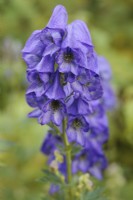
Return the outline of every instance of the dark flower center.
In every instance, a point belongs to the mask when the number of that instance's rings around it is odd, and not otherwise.
[[[60,73],[60,81],[61,85],[66,85],[65,75],[62,73]]]
[[[42,81],[39,75],[40,74],[36,74],[35,80],[37,81],[39,87],[39,85],[42,85]]]
[[[80,119],[76,118],[75,118],[72,123],[72,127],[76,129],[81,127],[82,125],[82,121]]]
[[[84,84],[85,87],[89,87],[91,84],[91,82],[86,82],[88,83]]]
[[[60,102],[57,100],[53,100],[51,103],[51,108],[53,111],[57,111],[60,107]]]
[[[81,160],[86,160],[86,154],[85,153],[81,155],[80,160],[83,161]]]
[[[66,52],[64,54],[64,58],[65,62],[70,63],[74,58],[74,56],[72,50],[68,48]]]

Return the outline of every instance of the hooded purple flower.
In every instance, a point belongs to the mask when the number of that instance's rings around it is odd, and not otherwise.
[[[76,75],[77,75],[81,72],[79,72],[79,68],[83,67],[84,68],[91,70],[97,73],[98,73],[97,57],[95,52],[94,52],[92,43],[89,31],[87,29],[86,25],[81,21],[79,21],[77,20],[67,26],[67,33],[66,37],[63,41],[61,46],[61,50],[59,52],[57,56],[57,62],[59,65],[59,71],[65,73],[71,72],[72,73]],[[82,29],[82,33],[81,32],[81,30],[77,30],[78,29],[76,28]],[[78,31],[76,33],[75,30],[76,30]],[[80,34],[77,33],[79,33],[80,31]]]
[[[52,195],[58,192],[60,188],[60,186],[59,185],[51,184],[49,191],[50,194]]]
[[[87,100],[83,99],[82,98],[80,94],[79,93],[75,93],[69,98],[68,99],[67,103],[66,101],[67,109],[68,114],[73,115],[82,115],[89,114],[91,112],[91,108]]]
[[[70,72],[74,74],[74,75],[78,75],[79,74],[79,70],[80,66],[85,65],[85,57],[81,50],[79,49],[73,49],[68,46],[69,47],[63,48],[62,48],[57,56],[57,59],[56,60],[59,66],[59,71],[63,73],[67,73]]]
[[[102,101],[104,106],[106,110],[110,110],[114,108],[116,105],[116,98],[115,93],[113,89],[111,84],[112,72],[110,66],[110,65],[106,59],[102,56],[98,56],[98,63],[100,74],[102,80],[103,94]]]
[[[52,75],[52,79],[50,81],[50,85],[48,89],[45,94],[46,94],[46,96],[50,99],[61,99],[65,98],[65,93],[63,89],[63,87],[61,81],[61,77],[58,71],[57,71],[53,74]]]
[[[38,72],[40,69],[42,72],[46,72],[46,70],[51,72],[53,69],[53,54],[59,50],[60,48],[60,46],[64,36],[67,23],[67,13],[64,7],[60,5],[59,5],[57,6],[56,6],[50,19],[46,27],[42,30],[34,31],[26,43],[25,46],[22,51],[23,58],[25,61],[29,69],[37,68]]]
[[[52,122],[56,125],[58,126],[61,125],[61,124],[66,112],[65,109],[66,109],[64,103],[60,100],[50,99],[52,100],[48,100],[46,104],[45,104],[43,108],[43,112],[42,125],[46,124],[50,122]]]
[[[65,73],[71,72],[76,75],[80,74],[79,73],[79,68],[85,66],[86,66],[87,62],[86,63],[87,59],[86,56],[78,46],[79,45],[76,45],[77,42],[73,36],[73,28],[72,24],[71,24],[67,26],[67,33],[66,37],[63,41],[61,46],[61,50],[58,53],[56,60],[59,66],[59,71]]]
[[[37,118],[39,123],[42,125],[52,122],[56,125],[58,126],[61,125],[61,124],[66,112],[66,108],[62,100],[50,99],[49,100],[46,96],[36,97],[36,96],[34,92],[27,94],[26,97],[27,103],[32,107],[36,109],[31,112],[30,112],[28,116],[31,118]]]
[[[98,56],[98,63],[100,74],[101,77],[103,81],[107,81],[106,82],[111,80],[112,76],[112,74],[109,62],[102,56]]]
[[[81,152],[76,155],[73,161],[72,165],[72,169],[73,173],[77,173],[79,171],[83,171],[81,172],[86,173],[88,172],[92,174],[92,175],[98,179],[102,179],[102,172],[107,166],[107,162],[105,157],[102,151],[102,149],[99,153],[95,148],[90,147],[92,148],[82,150]]]
[[[68,124],[66,132],[69,140],[71,142],[76,142],[82,146],[86,145],[85,144],[85,136],[86,132],[89,130],[89,125],[86,121],[83,116],[79,115],[80,116],[69,116],[68,120]]]
[[[50,154],[54,154],[54,151],[57,149],[58,145],[63,145],[61,137],[57,135],[52,135],[55,134],[54,129],[53,131],[52,129],[48,131],[48,133],[45,138],[41,147],[41,152],[49,156]]]
[[[99,69],[97,61],[97,56],[94,50],[94,47],[92,41],[91,36],[86,24],[83,21],[79,20],[75,20],[72,24],[73,29],[72,36],[76,36],[74,38],[76,42],[76,47],[77,45],[79,49],[83,49],[82,50],[86,56],[86,63],[83,67],[92,71],[96,73],[97,74],[99,74]]]
[[[50,74],[46,73],[39,73],[35,71],[28,71],[27,74],[27,78],[30,84],[29,88],[27,90],[26,95],[33,93],[36,93],[34,94],[38,97],[41,97],[43,94],[44,96],[44,94],[50,86],[49,81],[50,83]]]
[[[89,101],[91,100],[95,100],[101,98],[103,94],[103,90],[101,85],[100,78],[97,74],[92,71],[84,69],[84,70],[82,69],[80,73],[71,84],[72,89],[76,92],[79,92],[81,94],[82,98],[84,98]]]

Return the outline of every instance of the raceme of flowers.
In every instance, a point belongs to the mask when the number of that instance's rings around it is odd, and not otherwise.
[[[27,78],[29,85],[26,94],[27,103],[34,109],[29,115],[29,117],[38,119],[38,123],[42,125],[48,124],[51,127],[45,139],[41,148],[42,152],[49,157],[48,162],[50,166],[55,159],[55,150],[60,151],[57,145],[64,146],[62,137],[63,125],[65,122],[65,130],[69,143],[76,147],[82,147],[79,152],[72,156],[72,173],[74,174],[81,170],[84,173],[88,172],[100,180],[102,177],[102,170],[106,168],[107,162],[102,147],[104,143],[108,140],[109,133],[108,128],[108,122],[106,114],[106,111],[114,107],[115,99],[114,94],[110,84],[111,76],[111,72],[109,64],[105,58],[97,55],[94,49],[90,33],[85,23],[80,20],[74,20],[71,24],[67,24],[67,18],[68,18],[66,10],[62,5],[56,6],[48,23],[44,29],[34,31],[29,38],[22,51],[23,58],[27,65]],[[58,163],[58,169],[66,178],[66,159],[64,154],[63,156],[63,161]],[[55,185],[52,190],[56,190]]]

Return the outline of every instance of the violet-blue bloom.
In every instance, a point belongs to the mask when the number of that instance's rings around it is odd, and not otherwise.
[[[106,110],[110,110],[114,108],[116,105],[116,97],[113,89],[111,83],[112,73],[109,62],[102,56],[98,56],[98,63],[101,79],[102,77],[102,85],[103,89],[104,93],[103,91],[103,96],[102,98],[103,104]]]
[[[66,132],[69,140],[71,142],[75,142],[81,145],[82,146],[86,145],[85,144],[85,135],[86,133],[89,129],[89,125],[86,121],[82,115],[77,115],[79,116],[69,116],[68,119],[68,124]]]
[[[86,25],[83,21],[79,20],[75,20],[71,25],[73,27],[72,31],[73,29],[72,35],[76,36],[74,37],[76,42],[76,47],[77,45],[79,49],[82,49],[82,53],[83,51],[86,56],[85,62],[86,60],[86,62],[84,66],[81,66],[87,69],[91,70],[97,74],[99,74],[99,69],[97,61],[97,56],[95,50],[94,52],[94,47],[92,41],[90,33]]]
[[[79,92],[81,94],[82,98],[84,98],[89,101],[91,100],[95,100],[101,98],[103,94],[103,90],[101,85],[100,78],[97,74],[92,71],[85,69],[81,69],[80,75],[76,77],[75,82],[74,80],[71,84],[72,88],[75,92]]]
[[[65,29],[67,24],[67,13],[64,7],[60,5],[59,5],[57,6],[56,6],[50,19],[46,27],[42,30],[40,30],[34,31],[26,43],[25,46],[22,51],[23,58],[28,66],[30,68],[34,68],[38,66],[38,68],[44,71],[44,70],[47,71],[43,68],[50,66],[50,70],[49,68],[50,72],[53,64],[53,60],[52,55],[61,48],[60,47],[60,46],[63,39],[65,33]],[[44,67],[40,66],[43,65],[44,65]],[[49,60],[49,62],[46,61]],[[51,57],[46,57],[49,56]]]
[[[51,122],[53,122],[55,125],[60,126],[64,117],[66,112],[66,108],[63,102],[64,101],[52,99],[48,100],[44,96],[44,99],[40,99],[38,100],[34,94],[29,94],[27,98],[27,101],[29,105],[35,108],[36,109],[31,112],[30,112],[28,116],[31,118],[37,118],[39,123],[42,125],[47,124]]]
[[[82,150],[79,154],[76,155],[73,161],[72,165],[72,169],[73,173],[77,173],[79,171],[83,171],[81,172],[86,173],[88,172],[92,174],[92,175],[98,179],[102,179],[102,172],[107,166],[107,161],[102,151],[102,149],[100,153],[95,150],[96,149],[90,148],[90,149],[86,149]]]
[[[109,62],[102,56],[98,56],[98,60],[99,72],[101,77],[103,81],[107,81],[106,82],[111,80],[112,76],[112,73]]]
[[[48,98],[51,99],[61,99],[65,98],[65,93],[63,89],[63,86],[61,84],[61,79],[60,75],[58,71],[56,71],[53,75],[52,73],[52,78],[50,82],[51,82],[50,85],[50,86],[46,92],[47,93],[45,93]]]
[[[67,14],[66,10],[62,5],[56,6],[48,23],[44,29],[35,31],[31,35],[22,51],[23,58],[27,65],[27,78],[29,85],[26,94],[27,103],[35,110],[29,113],[29,117],[38,119],[38,123],[42,125],[48,124],[51,128],[48,133],[41,147],[41,151],[48,156],[48,164],[52,165],[52,163],[55,159],[54,151],[60,149],[58,145],[59,145],[66,150],[65,144],[63,141],[62,127],[65,127],[66,136],[71,145],[83,147],[81,151],[75,155],[72,155],[72,173],[76,173],[81,170],[84,173],[88,172],[98,179],[102,179],[102,171],[108,165],[102,148],[104,143],[107,141],[109,136],[108,123],[106,112],[114,103],[112,89],[110,86],[111,72],[108,62],[102,57],[98,57],[94,49],[90,33],[86,25],[83,21],[77,20],[68,25],[67,24]],[[62,173],[67,181],[67,161],[65,153],[61,152],[64,160],[62,163],[57,163],[59,172]],[[59,187],[55,185],[51,185],[50,192],[52,194],[58,191]],[[65,123],[62,123],[64,119]]]
[[[59,66],[59,71],[63,73],[66,73],[71,72],[76,75],[80,74],[79,73],[79,70],[80,66],[84,66],[85,64],[85,57],[81,50],[79,49],[73,49],[68,46],[69,47],[63,48],[61,49],[58,54],[56,60]]]
[[[52,130],[49,130],[45,138],[41,147],[41,152],[49,156],[50,154],[54,154],[54,152],[57,148],[58,150],[58,145],[63,145],[63,143],[61,137],[57,135],[53,135],[54,130],[50,129]]]
[[[51,184],[49,191],[50,195],[52,195],[58,192],[60,188],[60,186],[59,185]]]
[[[27,74],[27,78],[30,83],[30,85],[28,89],[27,90],[26,95],[27,95],[34,92],[37,97],[41,97],[43,94],[44,96],[44,94],[50,86],[49,81],[50,83],[50,74],[46,73],[39,73],[35,71],[28,71]]]
[[[69,98],[66,104],[67,106],[67,110],[68,114],[73,115],[85,115],[91,113],[91,108],[89,103],[84,98],[83,100],[81,96],[78,92],[78,94],[73,94],[70,99]]]
[[[53,122],[55,125],[60,126],[65,115],[66,111],[65,105],[64,105],[63,101],[59,100],[51,99],[47,101],[47,102],[42,109],[43,111],[42,125],[46,124],[50,122]]]

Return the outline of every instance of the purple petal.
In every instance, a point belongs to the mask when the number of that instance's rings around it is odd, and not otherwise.
[[[78,143],[82,146],[84,146],[85,142],[84,136],[82,132],[81,134],[81,130],[77,130],[76,132],[77,136],[76,140],[77,142]]]
[[[28,117],[33,118],[37,118],[41,115],[42,111],[38,109],[36,109],[34,110],[28,114]]]
[[[39,73],[40,79],[45,83],[47,83],[49,80],[49,74],[45,73]]]
[[[63,114],[59,111],[55,111],[52,116],[52,119],[54,123],[58,126],[61,125],[62,120],[63,118]]]
[[[79,20],[75,20],[72,24],[73,28],[73,34],[76,40],[82,43],[82,44],[86,44],[90,46],[93,46],[90,33],[87,27],[87,26],[83,21]]]
[[[37,68],[36,66],[37,71],[42,72],[54,72],[54,59],[50,56],[49,55],[45,57],[42,57],[41,61],[38,63]]]
[[[59,50],[59,47],[54,44],[52,44],[48,45],[45,49],[44,54],[43,52],[43,56],[51,55],[51,56]]]
[[[88,114],[90,112],[88,103],[85,101],[81,99],[81,96],[78,101],[78,113],[81,114]]]
[[[36,97],[41,97],[44,93],[45,92],[44,88],[42,84],[40,85],[36,84],[38,83],[35,83],[31,84],[27,91],[27,95],[29,93],[35,93],[36,95]]]
[[[100,169],[96,166],[95,166],[91,168],[90,167],[89,171],[93,176],[100,180],[102,179],[102,174],[101,169]]]
[[[43,115],[41,119],[40,124],[43,125],[49,123],[51,120],[51,111],[46,111],[48,112],[43,113]]]
[[[81,85],[78,81],[76,81],[71,84],[74,91],[77,92],[81,92],[79,93],[83,92],[83,89]]]
[[[112,74],[109,62],[102,56],[98,56],[98,63],[100,74],[103,80],[108,81],[111,79],[112,75]]]
[[[60,99],[65,97],[65,94],[62,87],[60,83],[59,73],[57,73],[56,72],[54,81],[51,86],[48,90],[47,89],[46,95],[48,98],[53,99]]]
[[[70,142],[76,141],[76,131],[71,127],[70,126],[67,130],[67,135]]]
[[[86,173],[88,170],[88,166],[89,168],[88,164],[88,160],[84,159],[81,158],[79,162],[79,167],[78,165],[79,169],[80,170],[84,173]]]
[[[78,169],[78,165],[79,163],[77,159],[76,159],[72,161],[72,172],[73,174],[77,173]]]
[[[22,56],[24,60],[29,68],[35,68],[40,61],[42,59],[40,57],[34,54],[28,53],[23,53],[23,55]]]
[[[26,100],[28,104],[32,107],[37,107],[37,105],[38,105],[36,101],[36,97],[34,92],[32,93],[28,93],[28,89],[26,95]]]
[[[62,43],[62,48],[64,48],[64,49],[68,47],[73,48],[76,46],[77,48],[76,44],[75,37],[72,36],[74,36],[73,32],[73,28],[72,24],[69,24],[67,27],[67,34],[65,38]]]
[[[57,185],[51,184],[49,191],[50,194],[52,195],[59,191],[60,187],[61,186]]]
[[[57,29],[62,29],[64,30],[67,24],[67,20],[68,18],[66,10],[64,6],[60,5],[59,5],[55,7],[53,11],[52,15],[47,25],[48,28]]]
[[[71,66],[70,68],[70,63],[63,62],[60,66],[59,64],[59,72],[65,73],[70,72]]]
[[[37,30],[33,32],[30,37],[27,41],[23,49],[22,48],[22,53],[32,53],[38,55],[42,54],[43,50],[44,50],[44,46],[42,42],[40,40],[41,32],[43,31],[39,30]]]

